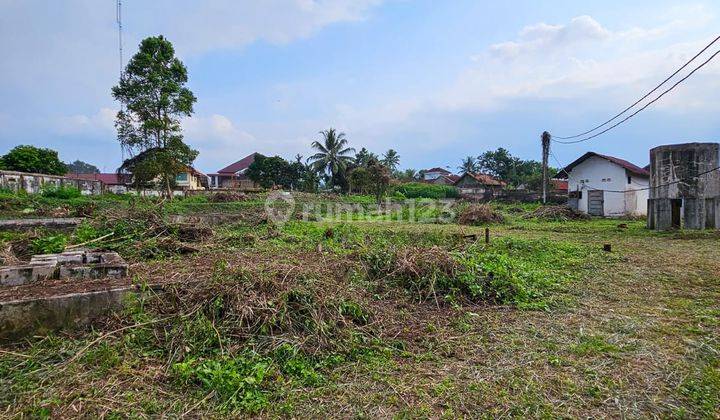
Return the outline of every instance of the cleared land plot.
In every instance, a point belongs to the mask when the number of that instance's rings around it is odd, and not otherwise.
[[[412,223],[376,212],[365,218],[350,216],[346,222],[293,220],[279,227],[261,219],[262,197],[228,205],[178,201],[161,212],[189,214],[212,211],[247,212],[248,218],[215,227],[213,236],[193,243],[194,252],[181,255],[176,233],[128,222],[116,236],[131,236],[104,246],[124,252],[139,284],[173,280],[178,285],[160,296],[148,295],[89,331],[66,332],[0,348],[0,401],[3,415],[104,416],[127,414],[143,417],[163,415],[222,416],[227,415],[373,417],[503,416],[640,417],[718,417],[720,410],[720,239],[714,232],[647,232],[642,221],[592,220],[550,221],[531,218],[532,206],[493,206],[505,221],[491,223],[491,245],[483,244],[484,226],[431,223],[444,210],[422,209],[423,222]],[[154,220],[146,215],[160,211],[143,207],[126,213],[124,220]],[[99,210],[92,217],[96,236],[105,234],[107,216]],[[354,197],[354,203],[370,207],[369,201]],[[612,244],[612,254],[601,251],[604,243]],[[28,238],[6,236],[7,243]],[[478,242],[465,238],[477,233]]]

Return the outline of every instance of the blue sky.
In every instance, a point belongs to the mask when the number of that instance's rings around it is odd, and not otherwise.
[[[400,153],[402,168],[456,167],[463,157],[503,146],[522,158],[540,159],[539,135],[544,129],[559,135],[574,134],[597,124],[633,102],[717,35],[720,7],[716,2],[638,1],[508,1],[504,2],[380,0],[155,1],[123,0],[125,59],[135,52],[141,38],[162,33],[173,42],[190,75],[189,86],[198,98],[194,116],[183,123],[186,141],[201,152],[195,166],[210,173],[254,151],[291,158],[298,153],[309,156],[309,143],[318,138],[318,131],[333,126],[345,132],[352,145],[381,153],[392,147]],[[119,72],[114,0],[63,1],[0,0],[0,154],[20,143],[55,148],[66,161],[81,159],[112,172],[122,161],[112,122],[118,106],[109,94]],[[646,164],[649,147],[666,143],[719,140],[720,60],[710,64],[655,106],[597,140],[573,146],[555,146],[554,153],[565,164],[589,149]]]

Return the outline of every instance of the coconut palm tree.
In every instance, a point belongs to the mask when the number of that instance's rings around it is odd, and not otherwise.
[[[466,158],[462,160],[461,165],[457,168],[462,172],[468,172],[472,173],[477,172],[478,168],[478,165],[476,159],[472,156],[467,156]]]
[[[409,168],[405,170],[400,174],[399,178],[403,181],[411,182],[417,179],[418,175],[417,171],[414,169]]]
[[[400,161],[400,157],[396,151],[390,148],[384,155],[381,163],[387,167],[391,171],[395,171]]]
[[[314,141],[311,146],[318,152],[307,159],[312,162],[315,170],[322,173],[330,173],[330,185],[335,186],[341,179],[345,179],[345,172],[349,163],[353,162],[353,158],[349,155],[355,152],[355,149],[351,147],[346,147],[348,143],[344,133],[338,133],[333,127],[320,132],[323,137],[322,143],[318,141]]]

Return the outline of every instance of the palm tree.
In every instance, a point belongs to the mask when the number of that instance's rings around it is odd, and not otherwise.
[[[413,169],[405,169],[401,174],[400,178],[404,181],[412,181],[417,179],[417,171]]]
[[[478,165],[476,159],[472,156],[467,156],[466,158],[462,160],[461,165],[457,168],[461,171],[464,172],[468,172],[472,173],[477,172],[478,168]]]
[[[390,149],[383,155],[382,164],[392,171],[396,169],[400,161],[400,157],[396,151],[392,149]]]
[[[309,157],[308,160],[313,162],[313,166],[316,171],[330,174],[330,182],[331,186],[335,186],[339,178],[345,178],[344,173],[348,164],[352,162],[353,158],[348,154],[356,152],[354,148],[346,147],[348,143],[344,133],[337,133],[335,129],[331,128],[320,132],[323,137],[323,142],[314,141],[311,146],[319,152]]]

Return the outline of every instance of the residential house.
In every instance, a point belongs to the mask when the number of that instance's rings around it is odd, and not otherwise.
[[[250,165],[255,161],[255,158],[258,153],[253,153],[213,174],[209,174],[210,182],[210,188],[217,189],[217,188],[240,189],[252,189],[260,187],[256,183],[249,179],[245,174]]]
[[[503,189],[508,185],[503,181],[486,174],[465,172],[454,184],[458,189],[461,194],[487,199],[499,196],[503,194]]]
[[[441,177],[446,176],[452,175],[452,172],[442,168],[436,167],[422,171],[423,175],[423,179],[422,180],[426,182],[430,182],[436,180]]]
[[[107,193],[122,194],[133,191],[132,175],[125,173],[71,173],[66,176],[72,179],[102,182],[103,187],[103,191]],[[178,192],[190,190],[200,190],[208,188],[208,179],[206,175],[192,167],[188,166],[184,171],[176,175],[175,182],[176,184],[175,191]],[[157,195],[158,191],[152,191],[148,190],[143,192],[144,195]]]
[[[579,211],[593,215],[602,216],[645,215],[647,211],[647,204],[650,173],[645,169],[622,159],[593,152],[587,152],[566,167],[560,172],[559,177],[566,177],[568,184],[568,204]]]
[[[208,176],[201,172],[190,166],[187,166],[185,170],[177,174],[175,179],[176,189],[185,190],[200,190],[207,189],[209,185]]]
[[[430,180],[424,181],[427,183],[438,185],[454,185],[454,184],[458,179],[459,181],[460,176],[452,174],[447,174],[449,175],[440,175],[440,176]]]
[[[71,173],[66,176],[73,179],[92,181],[100,181],[103,186],[103,192],[107,193],[122,194],[127,193],[132,183],[132,178],[131,174],[105,173]]]

